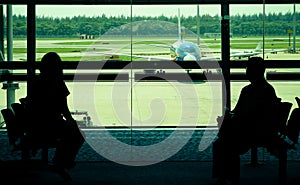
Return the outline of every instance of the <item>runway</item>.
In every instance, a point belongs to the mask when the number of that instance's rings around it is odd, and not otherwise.
[[[57,50],[61,57],[69,57],[67,58],[75,57],[74,61],[79,61],[88,58],[89,55],[94,56],[99,56],[99,58],[93,59],[98,61],[103,59],[101,52],[106,52],[120,54],[120,53],[136,55],[155,55],[155,53],[161,53],[160,56],[166,58],[170,58],[169,53],[170,53],[169,48],[161,47],[154,46],[150,44],[142,44],[149,42],[157,42],[166,45],[170,45],[177,40],[170,38],[165,39],[161,38],[133,38],[133,40],[127,39],[113,38],[111,41],[108,37],[104,39],[85,40],[73,39],[62,39],[36,40],[36,48],[43,48],[47,51],[51,50],[55,51]],[[276,54],[265,53],[264,58],[267,60],[297,60],[300,58],[300,54],[291,54],[284,52],[280,52]],[[209,52],[216,53],[213,55],[220,55],[220,48],[216,48],[218,44],[214,44],[206,43],[206,39],[201,39],[203,46],[199,46],[204,48],[205,52]],[[235,45],[253,45],[254,50],[258,42],[251,40],[248,42],[244,40],[239,42],[238,39],[231,39]],[[27,40],[13,40],[13,48],[20,48],[27,49]],[[24,53],[16,52],[13,55],[13,61],[26,61],[26,50]],[[36,52],[36,58],[39,59],[46,53],[44,52]],[[63,51],[63,49],[71,49],[75,49],[72,51]],[[251,50],[249,49],[239,49],[242,51]],[[286,47],[281,49],[287,49]],[[238,48],[233,50],[239,50]],[[139,60],[145,60],[144,58]],[[268,49],[273,49],[271,48],[265,48]]]
[[[216,117],[222,114],[222,84],[217,82],[213,83],[191,83],[169,82],[136,82],[132,81],[124,82],[83,82],[75,82],[69,81],[67,85],[71,94],[68,98],[69,104],[71,110],[86,111],[91,116],[94,126],[123,127],[142,126],[152,128],[159,126],[171,126],[175,127],[182,126],[217,126]],[[288,101],[293,103],[293,109],[297,105],[294,98],[300,96],[299,91],[300,86],[299,82],[295,81],[285,82],[272,81],[270,82],[274,87],[278,97],[282,98],[282,101]],[[231,104],[232,108],[235,106],[242,87],[248,84],[248,82],[233,82],[231,88]],[[16,102],[20,98],[25,97],[27,93],[27,84],[23,82],[19,84],[20,88],[15,91]],[[0,94],[0,108],[6,107],[6,91],[2,90]]]

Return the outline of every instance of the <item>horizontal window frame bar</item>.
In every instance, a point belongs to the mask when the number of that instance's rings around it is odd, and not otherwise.
[[[225,79],[221,73],[208,73],[210,74],[202,73],[163,73],[165,74],[159,73],[149,74],[145,73],[137,72],[134,75],[134,80],[142,82],[164,82],[168,81],[191,82],[208,82],[206,81],[215,82],[220,82]],[[129,73],[109,73],[105,74],[91,73],[86,74],[64,74],[64,81],[83,82],[129,82],[130,76],[129,78]],[[281,81],[300,81],[300,72],[275,72],[271,71],[266,73],[266,77],[268,80]],[[5,74],[0,76],[0,82],[9,81],[27,81],[29,77],[25,74]],[[245,73],[239,72],[231,72],[230,77],[229,76],[230,81],[248,81]]]
[[[65,81],[87,82],[128,82],[129,80],[129,74],[127,73],[116,73],[98,74],[94,73],[92,74],[75,74],[77,75],[71,74],[64,74],[63,78],[64,78]],[[0,82],[9,81],[28,81],[28,75],[24,74],[3,74],[5,75],[0,75]]]
[[[185,62],[179,61],[136,61],[132,62],[128,61],[105,61],[107,62],[99,61],[87,61],[83,62],[69,61],[63,61],[63,70],[79,70],[112,69],[213,69],[224,68],[225,64],[221,61],[202,61],[198,62],[192,61],[183,61]],[[267,68],[300,68],[300,60],[266,60],[265,63]],[[40,65],[40,62],[36,62],[32,65],[27,62],[10,61],[12,62],[0,62],[0,70],[11,69],[27,69],[30,65],[35,69],[39,69]],[[231,69],[245,68],[246,61],[230,61],[229,64]]]

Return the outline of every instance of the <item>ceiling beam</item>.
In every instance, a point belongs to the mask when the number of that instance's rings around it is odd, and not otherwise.
[[[2,4],[23,4],[25,5],[29,3],[34,4],[42,4],[53,5],[62,4],[60,5],[67,4],[74,4],[78,5],[82,4],[82,5],[86,4],[113,5],[129,5],[132,3],[133,5],[152,4],[152,5],[157,4],[220,4],[224,1],[222,0],[171,0],[173,1],[167,0],[114,0],[29,0],[31,1],[25,0],[2,0]],[[228,0],[229,4],[263,4],[263,0]],[[291,4],[296,3],[297,0],[265,0],[265,4]]]

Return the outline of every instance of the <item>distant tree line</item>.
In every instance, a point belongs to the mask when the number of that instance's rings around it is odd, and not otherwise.
[[[131,18],[126,16],[114,16],[108,17],[104,14],[100,16],[89,17],[85,16],[80,16],[56,18],[52,17],[36,17],[36,33],[37,37],[56,37],[60,36],[65,37],[76,37],[81,34],[93,35],[97,38],[98,36],[107,34],[120,35],[120,36],[129,34],[136,35],[155,35],[159,36],[167,34],[177,34],[177,17],[167,17],[163,15],[155,17],[149,16],[137,16],[132,18],[132,27],[129,23],[131,22]],[[264,16],[263,18],[263,14],[243,15],[234,15],[230,17],[230,31],[234,36],[247,35],[251,36],[262,35],[263,31],[263,19],[265,19],[265,33],[268,35],[286,35],[288,30],[293,30],[293,13],[271,13]],[[213,16],[207,14],[200,16],[200,34],[209,33],[220,33],[221,29],[220,16],[217,15]],[[27,26],[26,21],[26,16],[22,15],[13,15],[13,31],[14,37],[26,37]],[[182,26],[186,29],[197,34],[197,16],[190,16],[186,17],[182,16],[181,21]],[[296,13],[296,25],[300,25],[300,13]],[[300,32],[298,27],[298,34]]]

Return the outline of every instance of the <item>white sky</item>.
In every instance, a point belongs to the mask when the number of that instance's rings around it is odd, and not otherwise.
[[[39,16],[62,17],[70,17],[82,15],[91,16],[100,16],[104,14],[109,17],[110,16],[120,16],[118,15],[130,16],[130,5],[36,5],[36,15]],[[137,15],[152,16],[158,16],[162,15],[169,16],[177,16],[179,7],[182,15],[187,16],[195,16],[197,13],[197,5],[132,5],[133,13],[132,11],[133,16]],[[230,15],[243,14],[257,14],[263,12],[263,7],[260,3],[260,5],[230,5]],[[266,5],[266,13],[280,12],[284,13],[289,12],[293,12],[293,3],[288,5]],[[216,15],[216,14],[220,15],[220,5],[199,5],[200,9],[200,15],[205,14]],[[13,5],[13,14],[20,15],[26,15],[26,5]],[[299,4],[296,4],[296,11],[299,12],[300,11]],[[6,12],[6,6],[4,6],[4,12]]]

